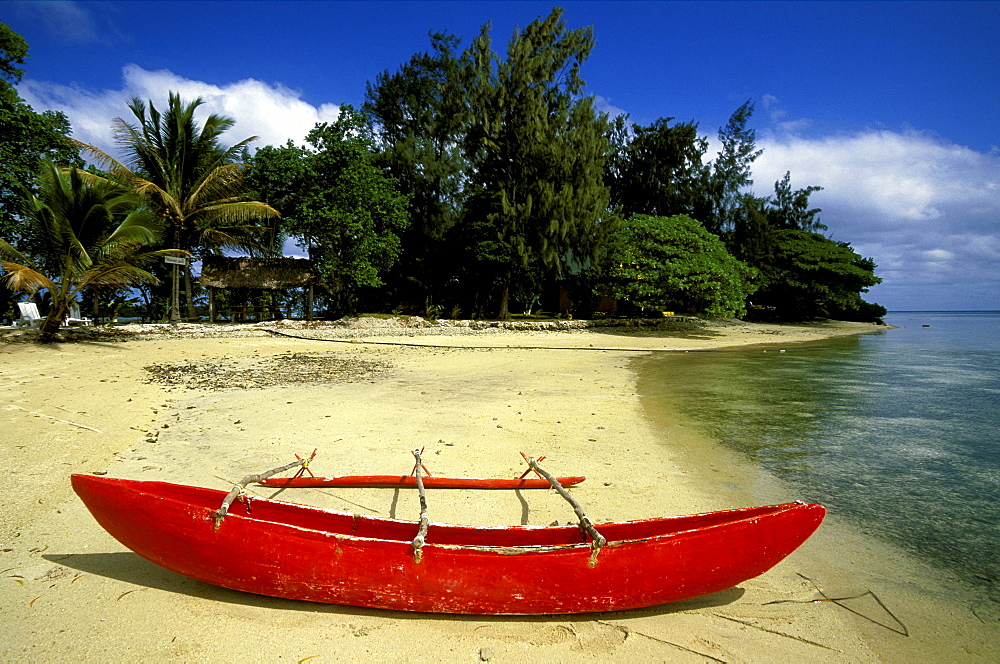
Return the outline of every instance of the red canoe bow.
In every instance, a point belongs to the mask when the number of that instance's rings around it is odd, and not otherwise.
[[[128,480],[73,474],[72,486],[101,526],[126,547],[156,564],[186,576],[231,589],[284,598],[386,609],[465,614],[562,614],[631,609],[657,605],[721,591],[764,573],[792,552],[816,530],[826,513],[822,505],[797,503],[722,511],[695,515],[599,524],[595,527],[608,541],[596,556],[578,526],[480,527],[431,523],[419,558],[410,544],[419,527],[416,522],[342,513],[267,499],[253,499],[250,512],[243,502],[235,502],[218,529],[211,518],[225,495],[224,491],[158,482]]]
[[[390,487],[417,488],[415,476],[377,475],[356,475],[333,477],[308,477],[304,476],[281,478],[274,477],[261,480],[258,485],[281,488],[321,487]],[[547,480],[538,478],[501,479],[461,478],[423,475],[422,480],[425,488],[488,489],[546,489],[552,487]],[[586,479],[583,475],[557,478],[561,485],[565,487],[578,484]]]

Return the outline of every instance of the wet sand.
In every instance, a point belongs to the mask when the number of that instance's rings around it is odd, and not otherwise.
[[[441,334],[441,330],[283,330],[289,334],[356,342],[332,343],[276,336],[260,330],[232,332],[241,336],[201,338],[193,327],[187,335],[128,342],[104,338],[48,346],[0,343],[0,446],[5,458],[0,494],[0,659],[7,661],[207,660],[410,661],[643,660],[688,661],[988,661],[995,622],[976,630],[965,613],[948,616],[947,580],[831,519],[800,550],[763,576],[716,595],[643,610],[575,616],[517,617],[442,616],[312,604],[243,594],[187,579],[146,562],[117,543],[93,520],[69,488],[69,475],[77,472],[228,488],[231,482],[319,449],[312,468],[318,475],[409,473],[415,447],[425,447],[425,464],[438,475],[515,477],[525,470],[519,452],[547,457],[544,466],[556,475],[587,475],[573,493],[596,522],[696,512],[753,504],[761,495],[776,503],[797,498],[769,477],[719,449],[693,426],[671,413],[646,413],[629,363],[638,353],[813,340],[874,329],[861,324],[831,323],[805,326],[716,324],[640,333],[618,330]],[[428,494],[431,521],[491,525],[571,522],[573,510],[553,492],[433,491]],[[351,512],[416,519],[417,493],[382,489],[308,489],[282,492],[280,498]],[[815,586],[803,574],[834,598],[872,589],[906,624],[911,636],[903,636],[820,598]],[[882,620],[886,618],[864,597],[850,608]],[[898,582],[900,565],[913,581]]]

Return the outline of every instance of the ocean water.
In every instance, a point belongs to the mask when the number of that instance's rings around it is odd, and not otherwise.
[[[1000,603],[1000,312],[890,312],[885,321],[898,328],[820,342],[728,351],[664,354],[639,361],[639,392],[646,400],[668,399],[671,407],[719,441],[795,487],[800,498],[817,502],[871,534],[893,542],[930,563],[956,573],[990,603]]]

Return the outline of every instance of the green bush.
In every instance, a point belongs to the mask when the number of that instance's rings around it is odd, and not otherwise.
[[[709,232],[697,221],[685,215],[666,217],[635,215],[621,226],[611,237],[610,267],[607,285],[616,297],[646,309],[681,311],[723,317],[744,315],[746,298],[757,288],[752,282],[757,271],[729,254],[720,238]]]
[[[864,301],[860,295],[882,280],[874,275],[876,265],[872,260],[858,255],[847,242],[837,242],[816,233],[794,230],[781,230],[773,233],[773,260],[764,270],[763,277],[764,285],[754,299],[755,303],[772,306],[782,318],[798,320],[815,317],[870,321],[885,315],[885,307]]]

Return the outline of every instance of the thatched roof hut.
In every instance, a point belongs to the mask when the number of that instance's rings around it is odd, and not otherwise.
[[[312,320],[313,287],[316,282],[314,266],[308,259],[286,258],[262,258],[209,256],[204,258],[202,263],[201,284],[209,288],[209,318],[214,323],[216,319],[216,289],[281,290],[299,288],[307,288],[307,300],[305,313],[307,320]],[[231,320],[245,319],[249,310],[259,315],[258,308],[241,305],[228,310]],[[266,307],[273,314],[279,313],[276,308]],[[289,309],[288,317],[292,316]]]
[[[270,290],[307,287],[314,283],[315,273],[311,261],[307,259],[287,258],[259,258],[208,256],[203,259],[201,281],[202,286],[218,288],[240,288]]]

